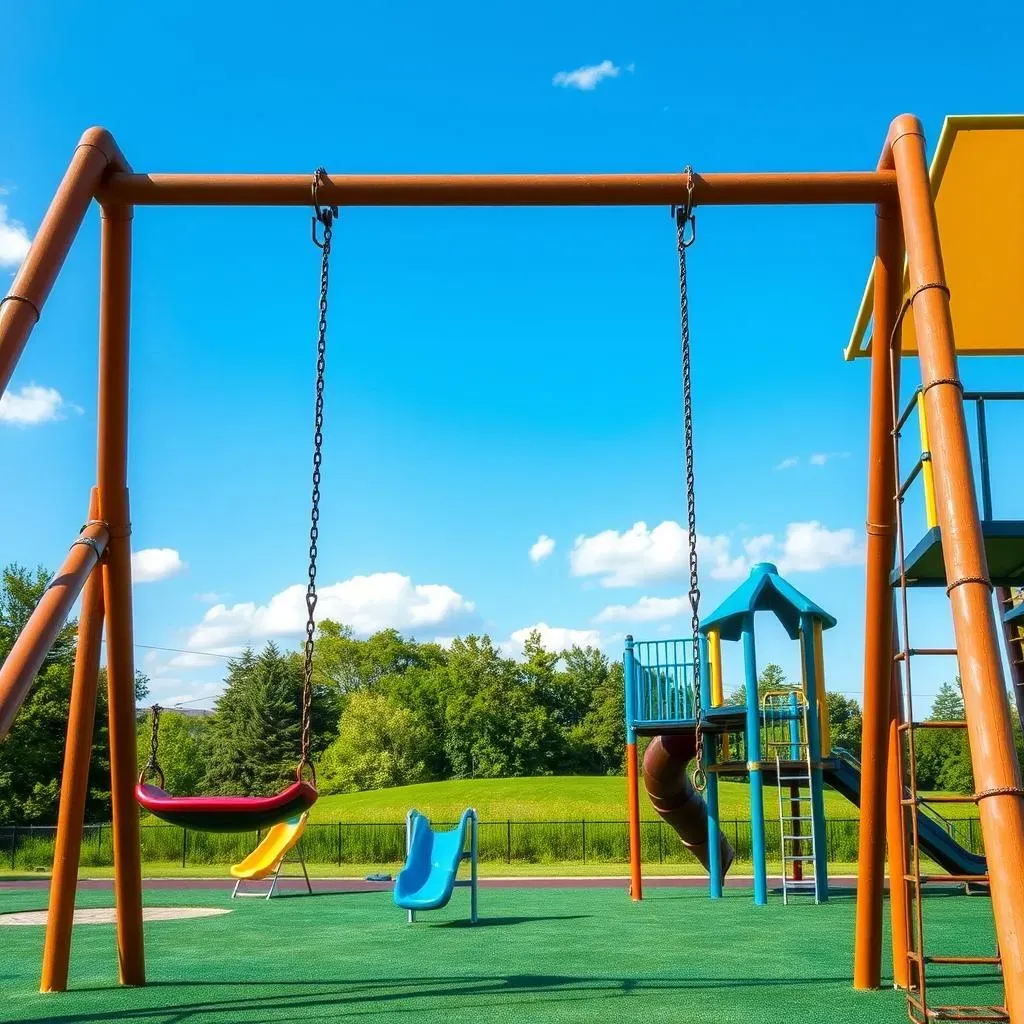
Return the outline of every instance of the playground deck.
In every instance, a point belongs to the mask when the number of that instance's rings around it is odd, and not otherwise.
[[[76,927],[70,993],[42,996],[37,991],[43,928],[4,928],[0,943],[5,1020],[42,1022],[135,1021],[157,1024],[204,1022],[290,1022],[354,1019],[426,1023],[468,1018],[478,1022],[710,1022],[721,1024],[778,1024],[807,1021],[881,1024],[906,1020],[904,996],[892,990],[856,994],[851,987],[854,899],[842,894],[823,907],[799,901],[784,908],[776,896],[763,908],[751,908],[749,891],[731,889],[715,904],[700,890],[653,887],[640,905],[617,889],[486,889],[480,894],[480,925],[467,924],[468,895],[457,893],[449,906],[409,926],[388,893],[365,891],[231,903],[228,885],[220,889],[147,888],[146,906],[230,907],[229,915],[147,924],[148,988],[118,990],[112,925]],[[931,896],[929,940],[948,949],[978,950],[992,947],[991,912],[986,898]],[[991,968],[963,969],[933,992],[943,1002],[999,1000],[1000,988]],[[39,889],[2,889],[0,912],[45,908],[45,893]],[[110,891],[89,889],[79,894],[79,907],[111,906]]]

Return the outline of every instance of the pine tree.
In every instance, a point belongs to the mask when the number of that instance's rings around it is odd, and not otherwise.
[[[210,759],[205,785],[210,791],[246,795],[265,795],[275,791],[292,778],[299,755],[301,711],[301,663],[293,656],[284,655],[271,642],[258,657],[250,649],[228,664],[227,688],[217,702],[211,728]]]

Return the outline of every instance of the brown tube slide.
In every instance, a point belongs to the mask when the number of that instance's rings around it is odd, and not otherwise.
[[[643,763],[644,784],[654,809],[672,827],[682,842],[707,870],[709,847],[707,809],[701,796],[692,786],[686,771],[688,762],[695,756],[695,740],[692,735],[676,734],[665,734],[654,737],[645,752]],[[735,856],[735,852],[723,833],[720,838],[722,876],[723,880]]]

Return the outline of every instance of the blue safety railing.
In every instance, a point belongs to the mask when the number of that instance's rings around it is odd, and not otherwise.
[[[672,639],[653,641],[635,641],[628,638],[624,665],[627,675],[627,717],[632,718],[632,728],[643,728],[654,724],[689,722],[695,720],[693,639]],[[706,641],[701,639],[702,659],[706,665]]]
[[[993,508],[987,410],[993,403],[1024,403],[1024,391],[964,391],[962,396],[965,407],[973,403],[975,414],[975,430],[977,441],[977,462],[972,458],[972,466],[979,488],[981,504],[981,518],[984,523],[995,519]],[[920,386],[914,390],[897,421],[896,431],[901,432],[905,424],[918,409],[918,397],[921,391]],[[901,482],[900,495],[904,494],[923,469],[930,456],[923,454],[916,462],[905,480]],[[1015,514],[1014,519],[1022,517]]]

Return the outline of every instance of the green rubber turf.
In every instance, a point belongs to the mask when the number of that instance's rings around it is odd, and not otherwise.
[[[748,893],[736,889],[714,904],[699,890],[651,889],[639,905],[618,890],[481,890],[479,926],[465,924],[469,894],[458,890],[449,906],[409,926],[387,893],[331,894],[231,901],[225,891],[146,891],[147,906],[230,906],[230,915],[146,925],[149,986],[130,990],[117,988],[113,926],[79,926],[74,939],[70,993],[40,996],[37,990],[43,927],[0,927],[0,1020],[80,1023],[90,1021],[183,1024],[211,1021],[280,1024],[329,1020],[521,1022],[713,1022],[717,1024],[791,1024],[816,1021],[856,1024],[906,1020],[903,994],[892,991],[854,993],[850,983],[854,901],[848,892],[819,907],[801,897],[787,908],[773,895],[769,907],[755,908]],[[937,896],[927,901],[927,934],[931,952],[987,953],[993,946],[990,907],[985,897]],[[941,1002],[1000,1002],[1001,988],[991,968],[965,970],[931,992]],[[45,892],[0,891],[0,912],[45,908]],[[110,906],[109,892],[81,893],[79,906]],[[882,963],[888,985],[888,946]]]

